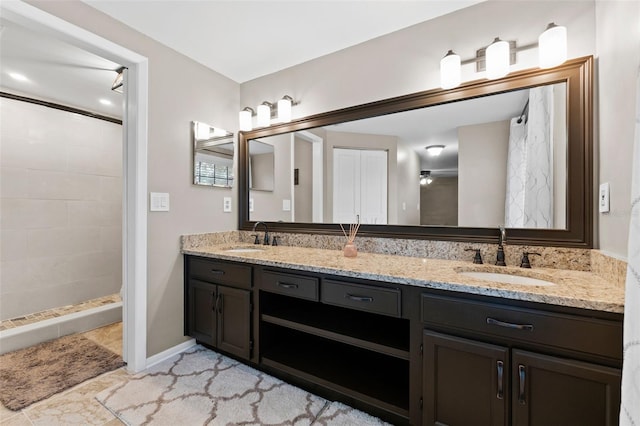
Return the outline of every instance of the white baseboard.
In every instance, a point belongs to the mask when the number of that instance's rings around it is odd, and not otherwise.
[[[195,339],[191,339],[168,349],[150,357],[146,361],[146,368],[149,368],[157,364],[192,347],[196,345]]]

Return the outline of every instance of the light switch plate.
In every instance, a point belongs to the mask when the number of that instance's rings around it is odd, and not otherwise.
[[[287,199],[283,199],[283,211],[291,211],[291,200]]]
[[[223,212],[224,212],[228,213],[232,211],[232,209],[231,205],[232,201],[231,197],[224,197],[223,200]]]
[[[600,185],[599,194],[599,212],[605,213],[610,211],[610,188],[609,183],[604,183]]]
[[[164,193],[150,192],[150,211],[169,211],[170,207],[170,202],[169,193]]]
[[[254,210],[254,200],[255,199],[251,198],[249,200],[249,212],[253,212]]]

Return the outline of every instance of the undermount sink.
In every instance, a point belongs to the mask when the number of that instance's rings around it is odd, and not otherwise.
[[[239,247],[237,248],[232,248],[224,250],[225,252],[232,253],[246,253],[257,252],[261,252],[265,250],[264,248],[252,247]]]
[[[488,281],[498,282],[510,284],[530,286],[550,286],[555,285],[555,283],[540,279],[518,275],[501,273],[478,271],[464,271],[457,273],[470,277]]]

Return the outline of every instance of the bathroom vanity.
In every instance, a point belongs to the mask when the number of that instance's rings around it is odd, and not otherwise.
[[[551,424],[612,425],[617,423],[622,359],[622,330],[623,290],[589,273],[563,270],[521,271],[525,274],[541,274],[555,284],[543,287],[485,281],[459,273],[470,270],[493,271],[495,267],[464,262],[362,253],[352,260],[344,257],[340,251],[279,246],[246,251],[230,250],[229,244],[185,250],[185,333],[205,344],[324,397],[349,404],[395,424],[433,424],[522,425]],[[522,272],[512,267],[503,271]]]

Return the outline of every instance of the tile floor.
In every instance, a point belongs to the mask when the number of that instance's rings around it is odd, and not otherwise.
[[[44,426],[67,425],[101,425],[112,426],[123,425],[120,421],[95,400],[95,396],[103,390],[127,379],[128,374],[124,367],[84,382],[74,387],[28,407],[19,412],[11,411],[0,405],[0,425],[5,426],[25,426],[40,425]],[[122,323],[118,323],[83,333],[85,337],[117,353],[122,354]]]

